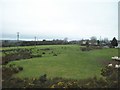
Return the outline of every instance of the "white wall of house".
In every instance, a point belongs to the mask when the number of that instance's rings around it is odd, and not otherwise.
[[[86,44],[86,41],[83,41],[83,44]]]
[[[120,48],[120,43],[118,43],[118,47]]]

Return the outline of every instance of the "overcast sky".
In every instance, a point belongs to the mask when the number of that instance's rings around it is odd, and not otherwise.
[[[33,40],[35,36],[39,39],[64,39],[66,36],[70,40],[88,39],[92,36],[96,36],[98,40],[100,37],[104,38],[108,37],[107,38],[111,39],[114,37],[118,38],[118,0],[0,0],[0,29],[2,32],[2,38],[7,39],[16,39],[16,33],[19,32],[20,34],[20,39],[28,39]]]

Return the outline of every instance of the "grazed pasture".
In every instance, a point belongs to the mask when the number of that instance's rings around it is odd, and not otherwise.
[[[99,77],[100,77],[100,72],[102,67],[107,63],[111,62],[111,57],[117,55],[119,50],[111,48],[105,49],[101,49],[86,51],[81,51],[81,46],[77,45],[44,45],[42,46],[33,46],[17,47],[20,48],[25,48],[29,49],[34,48],[32,51],[33,54],[39,54],[43,56],[41,57],[37,57],[28,59],[24,59],[16,61],[9,62],[8,64],[15,64],[24,68],[23,71],[22,71],[15,75],[15,77],[21,77],[19,78],[30,77],[39,77],[40,75],[47,74],[48,78],[59,77],[75,79],[82,79],[96,76]],[[10,48],[3,48],[5,50]],[[15,47],[12,47],[9,49],[13,48],[17,48]]]

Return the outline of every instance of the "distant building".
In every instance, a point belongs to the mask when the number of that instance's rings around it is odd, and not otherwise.
[[[80,45],[86,45],[86,42],[89,40],[81,40],[80,43]]]
[[[88,41],[89,45],[98,45],[97,41],[94,41],[94,42],[90,40],[86,39],[87,40],[81,40],[80,43],[82,45],[86,45],[86,41],[87,43]]]
[[[120,40],[118,40],[118,46],[120,49]]]
[[[120,48],[120,40],[118,40],[118,46],[114,47],[116,48]]]

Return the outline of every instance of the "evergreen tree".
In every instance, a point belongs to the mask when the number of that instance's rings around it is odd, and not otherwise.
[[[118,46],[118,43],[116,38],[114,37],[112,41],[111,40],[111,44],[113,47]]]

